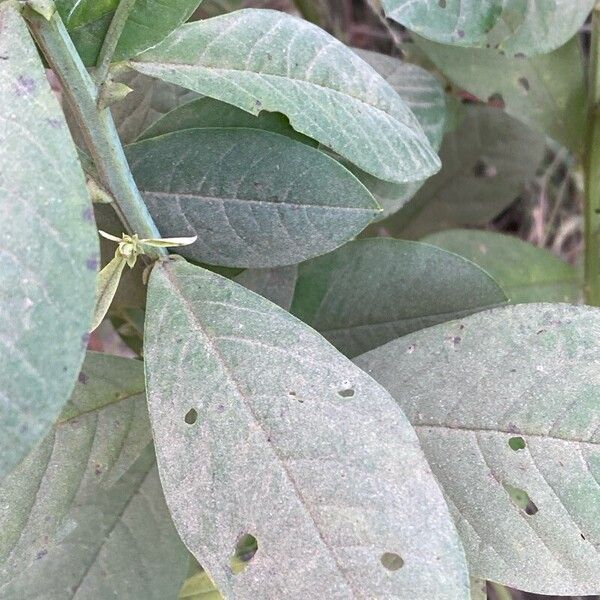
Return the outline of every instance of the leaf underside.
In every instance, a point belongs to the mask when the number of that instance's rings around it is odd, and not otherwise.
[[[535,593],[575,596],[598,593],[600,589],[600,360],[597,341],[600,334],[600,311],[591,308],[551,304],[530,304],[497,309],[411,334],[361,356],[355,362],[384,385],[401,406],[416,429],[421,445],[447,499],[465,547],[472,575]]]
[[[157,265],[150,275],[145,343],[147,390],[160,474],[169,507],[181,537],[227,598],[297,599],[318,592],[324,598],[398,597],[455,599],[468,597],[468,584],[460,547],[437,488],[409,425],[384,391],[315,333],[278,307],[234,283],[177,259]],[[237,542],[246,533],[257,538],[258,550],[244,571],[235,575],[229,564]],[[400,556],[405,565],[398,570],[386,570],[381,561],[386,553]]]
[[[98,261],[98,245],[91,206],[82,172],[59,105],[47,82],[38,54],[15,4],[9,2],[0,4],[0,97],[4,100],[0,116],[0,187],[2,231],[0,235],[0,341],[3,357],[0,367],[0,481],[26,454],[56,417],[71,391],[84,355],[94,301],[95,277]]]

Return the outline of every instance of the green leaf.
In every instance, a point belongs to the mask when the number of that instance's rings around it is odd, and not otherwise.
[[[191,101],[197,97],[195,93],[175,85],[151,78],[136,72],[131,72],[119,79],[134,90],[123,101],[110,108],[121,139],[125,144],[135,141],[142,132],[163,116],[180,106]]]
[[[180,260],[157,263],[150,276],[145,344],[147,390],[160,474],[171,513],[183,540],[226,598],[262,598],[293,599],[313,596],[316,589],[322,598],[393,597],[456,599],[468,597],[468,583],[459,542],[411,428],[386,392],[309,328],[278,307],[230,281]],[[242,573],[233,573],[229,563],[245,533],[255,537],[259,548]],[[398,554],[405,565],[393,572],[383,566],[387,553]]]
[[[281,12],[256,9],[247,9],[183,26],[162,43],[137,57],[131,64],[138,71],[226,102],[253,114],[263,111],[280,112],[287,115],[293,128],[319,142],[373,175],[385,180],[401,182],[423,179],[438,170],[439,162],[417,120],[390,85],[348,48],[314,25]]]
[[[345,355],[352,357],[413,331],[504,303],[507,299],[498,284],[480,268],[459,256],[422,243],[379,238],[352,242],[332,253],[301,264],[290,311],[323,335]]]
[[[202,0],[171,0],[167,2],[156,0],[138,0],[134,5],[120,37],[113,59],[114,61],[125,60],[155,45],[190,18]],[[56,0],[58,10],[84,63],[88,66],[95,66],[103,41],[120,0]]]
[[[135,179],[161,232],[165,235],[198,235],[197,243],[181,249],[180,253],[196,261],[225,266],[262,267],[291,264],[332,250],[360,232],[377,214],[379,207],[363,185],[340,164],[320,151],[283,136],[260,130],[207,128],[180,131],[130,145],[127,149],[127,156]]]
[[[423,241],[463,256],[478,265],[493,277],[499,284],[513,303],[536,302],[579,302],[581,295],[579,276],[572,266],[555,257],[547,250],[539,248],[513,237],[487,231],[465,230],[452,230],[427,236]]]
[[[598,365],[598,339],[600,335],[600,311],[591,308],[548,304],[529,304],[498,309],[412,334],[363,355],[355,361],[389,390],[416,428],[423,450],[445,494],[467,552],[472,575],[538,594],[574,596],[599,593],[600,587],[600,497],[598,486],[600,475],[600,384]],[[511,495],[512,489],[529,498],[525,511]],[[525,446],[510,444],[519,437]]]
[[[0,487],[0,529],[0,596],[5,600],[20,600],[25,598],[98,600],[119,598],[174,599],[186,575],[188,555],[174,528],[164,501],[156,467],[144,392],[143,364],[137,361],[90,353],[87,357],[72,397],[54,428]]]
[[[436,44],[423,39],[416,39],[418,45],[444,74],[456,84],[485,102],[491,98],[503,102],[506,111],[514,117],[543,132],[575,152],[580,150],[584,135],[586,112],[585,104],[586,96],[582,56],[578,38],[574,39],[550,54],[530,58],[508,57],[499,55],[491,49],[467,49]]]
[[[26,454],[46,430],[68,398],[83,360],[94,302],[95,277],[98,261],[98,245],[91,206],[82,172],[59,105],[47,82],[42,64],[15,2],[2,2],[0,8],[0,96],[3,100],[0,135],[0,197],[2,218],[0,240],[0,341],[3,357],[0,367],[0,481]]]
[[[283,267],[268,269],[247,269],[235,278],[236,282],[251,290],[276,304],[285,310],[289,310],[291,306],[298,275],[298,265],[292,265]]]
[[[397,213],[380,224],[389,234],[406,238],[419,238],[429,233],[456,227],[485,225],[515,200],[523,190],[526,183],[532,179],[544,155],[544,137],[538,134],[496,108],[472,105],[465,107],[465,116],[458,129],[446,135],[440,153],[444,166],[440,173],[428,180],[412,200]]]
[[[146,139],[172,132],[186,129],[214,127],[227,128],[246,128],[263,130],[278,133],[312,146],[318,145],[315,141],[295,131],[290,125],[286,116],[280,113],[263,112],[256,116],[229,104],[207,97],[203,97],[187,103],[169,112],[144,131],[138,139]]]
[[[436,78],[427,71],[415,65],[404,63],[396,58],[365,50],[354,50],[358,55],[373,67],[394,89],[415,115],[434,149],[438,150],[443,139],[446,114],[446,101],[444,91]],[[409,201],[423,184],[424,180],[405,183],[392,183],[381,180],[351,165],[348,167],[370,191],[383,209],[380,219],[398,211],[404,204]]]
[[[461,46],[485,46],[510,55],[521,54],[529,55],[547,53],[561,46],[574,35],[586,20],[596,0],[545,0],[541,2],[517,0],[381,0],[386,16],[433,41]]]

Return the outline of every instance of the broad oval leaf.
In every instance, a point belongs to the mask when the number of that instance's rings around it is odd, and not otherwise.
[[[234,105],[255,115],[264,110],[285,113],[294,129],[314,139],[373,175],[387,181],[402,182],[423,179],[439,169],[439,161],[415,117],[391,86],[353,52],[321,29],[307,22],[277,11],[256,9],[246,9],[214,18],[185,25],[159,45],[135,58],[131,63],[136,70]]]
[[[490,276],[474,264],[454,254],[424,243],[379,238],[351,242],[334,252],[299,265],[292,306],[290,312],[317,330],[344,354],[352,357],[413,331],[504,303],[507,299],[503,291]]]
[[[316,146],[317,142],[295,131],[290,125],[286,116],[280,113],[262,112],[256,116],[236,107],[209,97],[202,97],[187,103],[171,111],[158,120],[142,133],[138,139],[146,139],[173,132],[188,129],[213,127],[224,128],[246,128],[270,131],[292,138],[312,146]]]
[[[377,214],[379,207],[363,185],[340,164],[320,151],[280,135],[261,130],[208,128],[180,131],[130,145],[127,149],[127,156],[135,179],[161,232],[166,236],[198,235],[196,244],[182,248],[179,253],[200,262],[224,266],[261,267],[291,264],[334,249],[360,232]]]
[[[52,430],[0,487],[0,596],[5,600],[21,600],[25,598],[96,600],[120,598],[140,598],[162,600],[176,597],[187,571],[188,553],[178,537],[165,504],[156,468],[144,391],[142,362],[103,355],[88,354],[71,399]]]
[[[515,200],[535,174],[544,154],[545,138],[497,108],[473,105],[465,107],[463,120],[457,129],[446,135],[440,153],[444,166],[438,174],[427,181],[411,201],[398,212],[380,224],[388,234],[405,238],[416,239],[433,232],[456,227],[485,225]]]
[[[114,55],[114,61],[125,60],[155,45],[190,18],[202,0],[170,0],[166,2],[158,0],[137,0],[134,5],[120,37]],[[103,41],[120,0],[56,0],[57,8],[82,59],[87,66],[95,66]]]
[[[406,336],[357,358],[356,363],[383,384],[403,408],[416,430],[425,454],[443,490],[464,542],[472,575],[535,593],[575,596],[598,593],[600,589],[600,488],[600,379],[598,341],[600,334],[600,311],[591,308],[548,304],[529,304],[493,310]]]
[[[80,165],[59,105],[47,82],[43,68],[26,26],[13,1],[0,4],[0,96],[3,100],[0,134],[0,199],[2,220],[0,238],[0,344],[4,350],[0,368],[0,481],[21,460],[54,420],[71,392],[84,355],[94,303],[95,278],[98,262],[98,245],[92,210]]]
[[[533,246],[517,238],[489,231],[465,230],[452,230],[427,236],[423,241],[455,253],[472,261],[482,268],[494,278],[506,293],[511,303],[538,302],[578,302],[581,298],[580,279],[577,272],[573,267],[554,256],[546,249]]]
[[[502,56],[489,49],[469,49],[447,46],[416,38],[416,43],[445,75],[456,84],[483,101],[494,100],[501,103],[510,115],[545,133],[574,152],[579,152],[585,135],[586,107],[585,79],[580,41],[576,37],[550,54],[527,58]]]
[[[468,583],[459,542],[447,516],[447,510],[408,423],[386,392],[309,328],[275,305],[230,281],[178,259],[157,264],[150,275],[145,343],[146,376],[150,412],[161,478],[170,510],[181,537],[226,598],[296,599],[315,595],[328,599],[401,597],[455,599],[468,597]],[[237,544],[245,533],[257,539],[258,550],[243,572],[235,574],[229,566]],[[386,552],[397,556],[393,569],[403,560],[403,568],[388,571]]]
[[[381,0],[386,16],[433,41],[461,46],[487,46],[511,55],[518,54],[531,55],[549,52],[561,46],[571,38],[586,20],[596,0],[545,0],[538,2],[530,0]]]

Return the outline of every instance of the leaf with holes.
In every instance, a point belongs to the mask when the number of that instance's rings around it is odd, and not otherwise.
[[[487,49],[466,49],[436,44],[423,39],[417,39],[416,43],[445,75],[456,84],[483,101],[492,100],[503,105],[506,111],[514,117],[543,132],[575,152],[580,150],[584,135],[586,110],[585,105],[586,93],[581,51],[578,39],[574,39],[552,53],[531,58],[505,57]]]
[[[379,381],[398,402],[417,431],[418,438],[448,502],[463,541],[472,575],[539,594],[578,595],[597,594],[600,589],[600,496],[598,484],[600,473],[600,378],[598,344],[600,333],[600,310],[566,305],[531,304],[497,309],[438,326],[401,338],[356,359],[356,363]]]
[[[286,115],[294,129],[314,139],[378,178],[399,183],[423,179],[439,169],[439,161],[416,118],[390,85],[348,48],[312,24],[277,11],[254,9],[247,9],[183,26],[159,45],[135,58],[131,63],[136,70],[234,105],[255,115],[263,111],[280,112]]]
[[[426,38],[440,43],[467,46],[493,47],[496,53],[532,55],[549,52],[561,46],[572,37],[586,20],[596,0],[545,0],[541,2],[517,0],[381,0],[385,15]]]
[[[0,481],[28,452],[55,418],[70,394],[83,358],[94,304],[95,278],[98,260],[98,245],[91,206],[82,172],[59,105],[48,84],[33,42],[15,4],[11,2],[0,4],[0,93],[4,106],[0,120],[0,189],[2,224],[0,236],[0,341],[3,348],[3,359],[0,365]]]
[[[352,357],[413,331],[504,303],[507,298],[496,282],[484,271],[472,263],[456,255],[423,243],[388,239],[374,239],[351,242],[334,252],[301,264],[299,268],[290,312],[317,330],[344,354]]]
[[[226,266],[259,267],[286,265],[332,250],[357,234],[373,219],[379,210],[373,198],[354,176],[337,162],[318,150],[284,136],[260,130],[207,128],[180,131],[137,143],[127,148],[127,154],[134,177],[163,235],[198,235],[196,243],[181,249],[180,253],[199,262]]]
[[[185,577],[188,564],[188,553],[178,537],[165,504],[156,468],[144,391],[143,366],[137,361],[96,354],[88,354],[72,397],[52,430],[0,487],[0,529],[0,596],[5,600],[19,600],[26,598],[99,600],[118,598],[140,598],[162,600],[175,597]]]
[[[580,278],[576,270],[570,265],[555,257],[548,251],[524,242],[517,238],[489,231],[463,230],[452,230],[427,236],[423,241],[463,256],[478,265],[493,277],[499,284],[513,303],[534,302],[578,302],[580,298]]]
[[[446,136],[440,152],[443,163],[442,171],[426,182],[413,199],[397,213],[380,224],[389,234],[412,239],[417,239],[429,233],[455,227],[484,225],[514,201],[533,177],[544,155],[544,138],[497,108],[478,106],[467,106],[460,127]]]
[[[322,598],[397,597],[455,599],[468,597],[468,583],[461,549],[438,489],[410,427],[387,393],[309,328],[275,305],[230,281],[180,260],[157,263],[150,276],[144,351],[150,412],[161,478],[170,510],[181,536],[226,598],[294,599],[313,596],[316,589]],[[237,573],[229,566],[237,543],[246,533],[256,537],[258,550],[243,572]]]
[[[422,68],[379,53],[363,50],[355,50],[359,56],[373,67],[394,89],[416,116],[420,123],[433,148],[437,151],[442,141],[446,117],[446,101],[444,91],[435,77]],[[383,209],[380,219],[393,214],[412,198],[424,182],[424,180],[405,183],[392,183],[381,180],[351,165],[350,169],[370,191]]]
[[[137,0],[120,36],[114,56],[115,61],[128,59],[158,43],[188,19],[201,2],[201,0],[170,0],[166,2],[158,0]],[[93,66],[96,61],[119,0],[56,0],[57,8],[85,65]]]

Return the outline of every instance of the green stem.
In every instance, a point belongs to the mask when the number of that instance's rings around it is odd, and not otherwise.
[[[600,1],[595,6],[592,15],[592,34],[590,54],[589,92],[588,109],[588,123],[585,153],[585,217],[585,299],[588,304],[595,306],[600,306]]]
[[[103,84],[107,77],[112,59],[116,48],[130,13],[136,1],[137,0],[121,0],[116,9],[105,37],[101,48],[96,66],[95,80],[99,86]]]
[[[25,13],[33,34],[50,65],[61,80],[63,91],[80,126],[101,180],[114,197],[116,206],[129,233],[136,233],[142,238],[160,238],[160,234],[139,192],[131,174],[120,140],[109,109],[101,109],[97,107],[97,89],[74,47],[58,13],[49,20],[28,9]],[[162,256],[168,254],[164,248],[156,248],[156,253]]]

